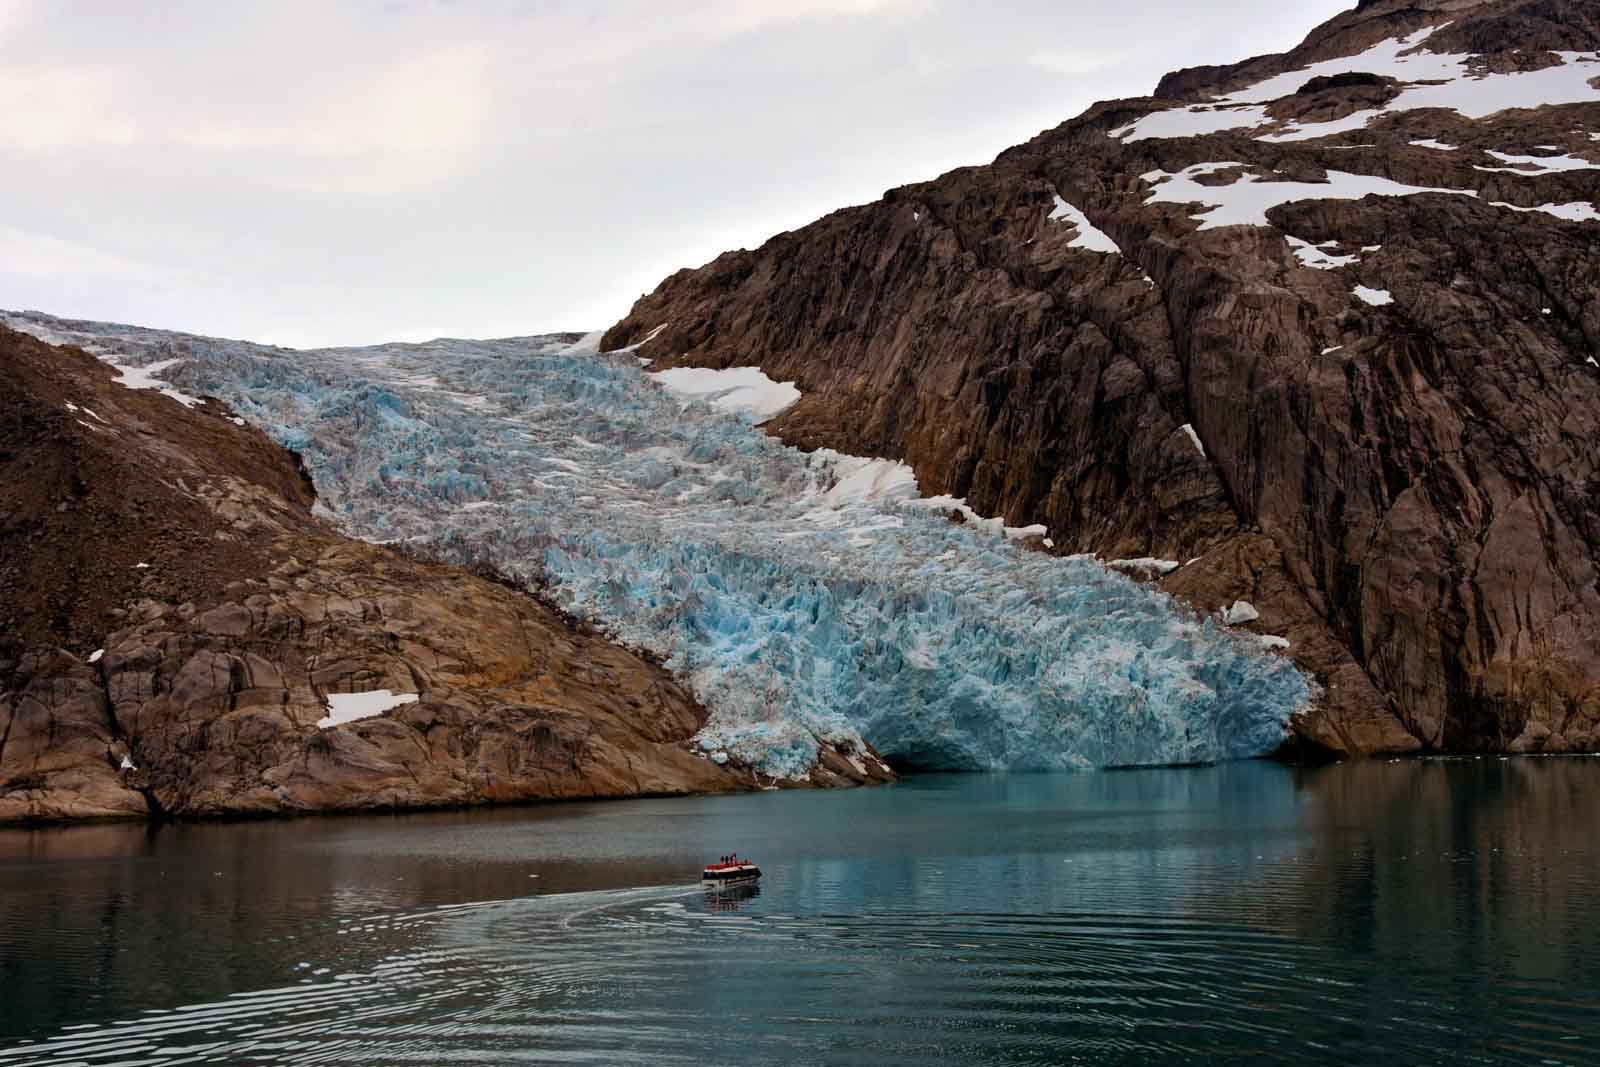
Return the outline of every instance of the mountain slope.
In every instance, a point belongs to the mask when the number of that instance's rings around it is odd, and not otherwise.
[[[503,582],[344,537],[311,513],[315,495],[297,458],[211,400],[183,403],[154,389],[127,389],[105,363],[75,348],[54,347],[0,326],[0,734],[0,821],[93,817],[231,815],[398,808],[550,798],[740,790],[758,785],[749,768],[702,759],[686,742],[705,722],[706,710],[664,670]],[[384,715],[320,729],[332,696],[381,690],[418,696]],[[816,785],[886,777],[881,767],[833,759],[811,776]]]
[[[1046,523],[1059,551],[1189,561],[1161,583],[1207,612],[1247,599],[1326,690],[1318,708],[1296,724],[1306,743],[1341,752],[1589,749],[1600,743],[1600,370],[1593,358],[1600,344],[1600,39],[1596,3],[1378,0],[1327,22],[1291,53],[1169,75],[1152,98],[1106,103],[981,167],[962,169],[668,278],[605,336],[606,349],[635,343],[660,366],[760,366],[804,395],[768,428],[790,443],[906,459],[926,491],[954,494],[1015,524]]]

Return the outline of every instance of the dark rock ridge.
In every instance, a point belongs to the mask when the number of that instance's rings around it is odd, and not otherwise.
[[[760,366],[774,379],[796,381],[804,398],[768,428],[792,444],[899,458],[913,465],[925,493],[951,493],[1013,524],[1046,523],[1059,551],[1189,561],[1161,583],[1207,613],[1244,598],[1261,611],[1249,628],[1290,638],[1292,655],[1324,684],[1325,697],[1295,725],[1301,743],[1337,752],[1594,750],[1600,741],[1600,221],[1563,220],[1534,207],[1600,201],[1600,170],[1511,165],[1487,153],[1576,157],[1600,165],[1600,98],[1467,117],[1443,108],[1383,111],[1363,128],[1287,142],[1255,137],[1384,107],[1402,88],[1391,73],[1292,79],[1286,98],[1262,102],[1267,126],[1194,136],[1127,138],[1126,129],[1145,115],[1222,95],[1420,30],[1444,27],[1419,48],[1473,57],[1473,73],[1547,70],[1599,45],[1600,3],[1378,0],[1328,21],[1292,52],[1168,75],[1152,98],[1107,102],[982,166],[957,170],[667,278],[604,337],[609,350],[662,330],[640,350],[659,365]],[[1268,209],[1266,225],[1199,225],[1205,206],[1151,200],[1164,173],[1223,161],[1237,166],[1194,176],[1201,187],[1277,181],[1322,182],[1331,171],[1465,193],[1294,200]],[[1081,246],[1075,224],[1050,218],[1060,195],[1123,250],[1106,255]],[[1313,270],[1286,234],[1350,260]]]
[[[313,491],[296,458],[210,400],[189,410],[159,392],[124,388],[107,365],[76,349],[52,347],[0,326],[0,822],[108,817],[248,815],[406,808],[540,799],[732,791],[768,786],[747,767],[714,764],[688,745],[707,713],[666,671],[502,582],[344,537],[312,514]],[[379,717],[319,729],[329,694],[382,690],[419,696]],[[809,785],[851,784],[864,778],[841,754],[827,752]],[[869,779],[891,775],[865,753]]]

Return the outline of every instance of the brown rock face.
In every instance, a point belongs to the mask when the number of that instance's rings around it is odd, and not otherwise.
[[[1529,210],[1543,204],[1600,203],[1600,102],[1554,105],[1469,119],[1442,109],[1391,111],[1348,133],[1286,142],[1257,141],[1249,130],[1130,142],[1109,134],[1174,101],[1198,101],[1447,21],[1429,48],[1478,54],[1474,71],[1538,70],[1564,62],[1553,50],[1595,50],[1595,3],[1379,0],[1329,21],[1291,53],[1169,75],[1152,99],[1104,104],[981,167],[959,170],[669,278],[605,336],[610,349],[667,325],[641,352],[664,365],[759,365],[775,379],[796,381],[805,398],[768,427],[791,443],[906,459],[928,493],[950,492],[1014,524],[1047,523],[1059,551],[1191,560],[1162,583],[1208,612],[1243,598],[1327,691],[1319,709],[1295,725],[1304,743],[1340,752],[1594,749],[1600,740],[1600,306],[1600,226]],[[1200,178],[1201,185],[1325,180],[1334,171],[1465,193],[1296,200],[1270,209],[1266,225],[1199,226],[1197,206],[1149,200],[1162,173],[1218,161],[1241,164]],[[1384,105],[1400,90],[1390,76],[1356,74],[1298,81],[1298,91],[1265,105],[1268,121],[1323,122]],[[1085,248],[1074,224],[1050,218],[1057,195],[1085,213],[1123,254]],[[1597,169],[1512,168],[1486,151],[1587,158]],[[1286,234],[1352,260],[1315,270],[1292,254]],[[1357,286],[1388,292],[1393,302],[1376,307],[1352,295]],[[1410,143],[1425,138],[1457,147],[1447,152]]]
[[[187,411],[170,398],[113,384],[109,368],[75,349],[55,348],[0,328],[0,613],[0,822],[98,817],[243,815],[406,808],[558,798],[730,791],[766,786],[749,768],[713,763],[686,743],[705,721],[705,710],[662,669],[502,582],[343,537],[311,515],[312,492],[295,459],[255,431],[236,426],[214,401]],[[418,695],[386,714],[322,729],[329,694],[379,690]],[[810,785],[839,785],[892,777],[873,755],[863,753],[866,776],[840,758],[815,771]]]

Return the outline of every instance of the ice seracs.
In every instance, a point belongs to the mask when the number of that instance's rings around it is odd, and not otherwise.
[[[754,769],[762,785],[811,773],[823,744],[848,752],[878,751],[926,767],[1021,770],[1205,761],[1265,754],[1283,742],[1287,722],[1316,692],[1290,662],[1092,558],[1032,551],[1045,529],[983,517],[957,498],[924,498],[904,463],[786,447],[736,415],[674,395],[642,372],[633,352],[574,351],[566,338],[525,338],[299,352],[93,324],[73,327],[74,339],[112,345],[126,361],[182,357],[187,377],[306,459],[327,514],[355,536],[422,544],[450,561],[491,563],[629,646],[651,651],[690,686],[711,712],[695,746]],[[357,709],[370,713],[410,694],[389,694]]]

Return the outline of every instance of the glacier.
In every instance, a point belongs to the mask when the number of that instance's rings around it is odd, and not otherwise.
[[[563,335],[300,350],[23,312],[0,318],[49,342],[77,344],[120,367],[161,365],[166,388],[217,397],[306,461],[327,515],[352,535],[379,542],[408,541],[454,562],[492,564],[623,643],[656,654],[711,710],[697,743],[708,758],[730,756],[777,780],[805,777],[825,742],[848,754],[867,742],[892,760],[924,769],[1049,770],[1218,761],[1267,755],[1285,740],[1290,717],[1316,697],[1315,687],[1288,659],[1087,556],[1050,556],[1000,535],[999,522],[958,522],[880,461],[785,446],[742,418],[672,394],[650,378],[630,351],[600,354],[597,335]]]

